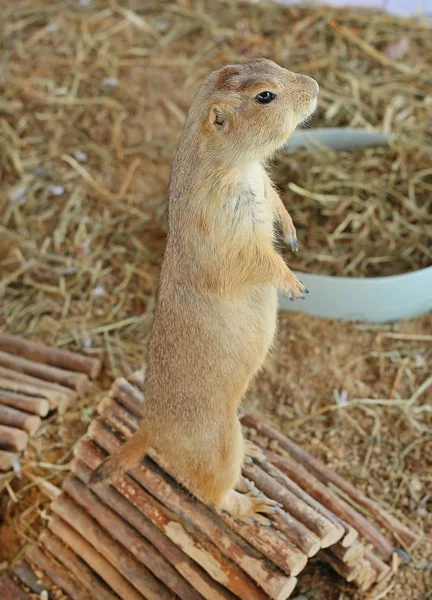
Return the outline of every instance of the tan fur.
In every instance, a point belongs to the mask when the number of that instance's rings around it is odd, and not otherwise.
[[[143,455],[150,443],[179,476],[200,494],[238,518],[265,521],[257,512],[273,512],[272,503],[236,491],[246,450],[236,409],[250,382],[260,368],[272,344],[276,328],[277,288],[290,297],[300,298],[305,290],[274,248],[274,222],[280,220],[286,241],[295,242],[295,229],[263,166],[294,130],[315,109],[318,86],[310,77],[294,74],[265,59],[259,59],[238,65],[228,66],[210,74],[193,99],[172,168],[169,202],[169,233],[163,266],[144,386],[145,401],[141,431],[118,454],[104,462],[94,474],[94,481],[110,481],[138,461],[140,442]],[[256,93],[270,91],[278,96],[271,104],[261,105],[255,99]]]

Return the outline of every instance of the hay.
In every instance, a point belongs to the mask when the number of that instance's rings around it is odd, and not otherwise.
[[[323,148],[310,151],[298,151],[294,155],[282,156],[276,162],[275,179],[296,226],[300,247],[300,253],[286,256],[290,266],[305,272],[345,276],[378,276],[398,274],[424,268],[432,264],[432,149],[408,143],[387,147],[349,152],[335,152]]]
[[[2,5],[0,88],[0,329],[104,358],[107,366],[103,389],[108,389],[111,378],[132,372],[145,358],[166,231],[165,216],[169,169],[183,122],[195,88],[210,69],[257,56],[267,56],[285,66],[315,77],[321,85],[320,105],[313,123],[325,126],[351,125],[393,132],[404,145],[408,139],[418,147],[432,143],[431,62],[430,28],[425,22],[399,19],[377,13],[321,8],[317,10],[219,0],[135,1],[18,0]],[[345,383],[352,400],[365,397],[389,399],[399,369],[403,368],[393,399],[409,399],[423,383],[431,363],[430,343],[388,339],[374,347],[379,331],[366,333],[324,322],[322,335],[317,336],[315,320],[298,315],[282,323],[283,344],[278,348],[277,385],[270,369],[253,388],[248,403],[256,403],[258,395],[268,400],[268,408],[285,426],[328,405],[328,390]],[[304,442],[312,429],[323,442],[330,429],[334,446],[344,454],[346,470],[362,463],[374,435],[372,414],[378,414],[383,425],[383,452],[407,452],[403,463],[379,499],[388,503],[400,483],[396,504],[411,518],[427,507],[428,473],[421,453],[430,443],[430,433],[420,432],[406,416],[426,427],[431,413],[403,412],[399,406],[378,405],[323,413],[310,421],[291,425]],[[58,486],[65,475],[73,442],[82,434],[100,397],[96,393],[89,403],[78,405],[76,411],[45,425],[22,461],[22,480],[10,483],[11,495],[3,494],[5,520],[2,531],[1,563],[19,555],[45,524],[47,502],[33,478],[41,477]],[[357,367],[310,377],[310,363],[322,374],[334,358],[332,352],[350,356]],[[407,336],[420,326],[424,335],[432,334],[431,326],[425,320],[404,326]],[[412,497],[409,481],[416,470],[424,489]],[[412,589],[426,579],[425,570],[413,578]],[[430,388],[417,401],[416,408],[426,404]],[[400,416],[395,430],[400,439],[391,434],[396,410]],[[393,477],[389,469],[381,471],[384,482]],[[358,442],[352,445],[352,428],[357,427]],[[367,388],[355,387],[357,378],[366,382]],[[416,556],[416,561],[426,560],[425,549]],[[403,589],[395,598],[408,600]],[[333,581],[331,589],[339,596],[338,585]],[[420,524],[426,526],[427,517],[419,515]],[[316,381],[326,382],[321,392]]]

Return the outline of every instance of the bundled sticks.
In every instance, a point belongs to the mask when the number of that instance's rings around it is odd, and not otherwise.
[[[6,334],[0,334],[0,471],[9,471],[18,459],[18,453],[24,450],[27,445],[30,436],[35,435],[41,424],[41,419],[47,415],[50,410],[56,409],[61,414],[67,410],[79,395],[84,394],[90,387],[91,379],[97,377],[101,369],[101,361],[68,351],[49,347]]]
[[[379,523],[393,523],[390,539],[337,494],[327,483],[336,481],[337,475],[277,431],[249,415],[242,418],[255,458],[245,465],[243,475],[256,491],[278,501],[282,507],[271,528],[239,523],[209,504],[197,499],[178,483],[154,450],[141,464],[112,486],[95,488],[90,485],[90,474],[107,455],[115,451],[139,426],[143,395],[139,388],[139,379],[135,376],[128,381],[118,378],[98,408],[99,416],[92,421],[86,439],[81,439],[75,447],[72,474],[65,482],[62,493],[54,497],[48,528],[13,571],[20,581],[28,583],[31,566],[72,598],[80,600],[95,596],[104,600],[132,599],[233,600],[285,600],[291,595],[299,575],[310,557],[318,555],[348,581],[365,590],[391,576],[395,545],[400,536],[415,542],[416,534],[353,488],[357,504],[368,505],[372,513],[380,515]],[[344,493],[349,496],[350,485],[344,482]]]
[[[396,570],[399,562],[396,547],[409,549],[420,539],[417,534],[320,461],[299,446],[290,438],[251,415],[245,415],[242,420],[248,436],[258,442],[263,446],[269,462],[263,465],[265,470],[278,480],[282,477],[287,485],[295,484],[307,490],[309,494],[335,516],[346,526],[358,532],[359,538],[354,544],[345,545],[342,541],[321,553],[322,558],[348,581],[352,581],[362,590],[367,590],[375,582],[380,582]],[[361,507],[367,514],[367,518],[356,509],[356,505]]]

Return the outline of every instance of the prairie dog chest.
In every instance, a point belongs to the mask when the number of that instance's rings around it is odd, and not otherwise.
[[[261,165],[258,162],[249,168],[243,175],[236,188],[225,204],[226,209],[231,218],[232,227],[253,234],[265,233],[269,235],[273,235],[273,223],[274,217],[273,210],[266,187],[266,181],[265,174]]]

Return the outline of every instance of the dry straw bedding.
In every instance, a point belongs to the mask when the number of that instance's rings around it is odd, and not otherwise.
[[[335,152],[328,149],[303,150],[280,158],[277,163],[276,178],[296,225],[301,249],[299,254],[288,258],[291,266],[306,272],[348,276],[383,276],[410,272],[432,265],[432,149],[407,143],[388,148],[377,148],[347,152]]]
[[[312,124],[323,126],[351,125],[395,133],[398,145],[379,160],[377,179],[385,186],[385,161],[396,164],[393,183],[411,203],[390,197],[404,223],[390,215],[404,236],[421,226],[420,213],[429,209],[427,174],[416,180],[413,197],[408,184],[417,168],[410,151],[422,156],[421,170],[425,170],[432,137],[432,55],[431,30],[424,21],[402,21],[385,15],[325,8],[314,10],[216,0],[155,2],[57,1],[20,0],[2,3],[0,50],[0,329],[104,357],[107,366],[105,390],[112,377],[132,371],[145,356],[166,229],[165,216],[169,168],[193,90],[211,68],[257,56],[266,56],[291,69],[313,75],[321,85],[320,106]],[[324,447],[326,457],[365,487],[386,505],[393,506],[422,527],[430,527],[430,413],[428,409],[432,327],[427,319],[389,327],[387,331],[422,334],[424,338],[381,341],[381,333],[295,315],[281,322],[281,339],[270,367],[251,390],[249,401],[316,452]],[[301,251],[296,259],[310,270],[361,273],[390,268],[388,262],[351,265],[356,257],[345,238],[333,252],[328,241],[340,221],[324,211],[355,214],[344,234],[352,234],[370,206],[375,205],[369,230],[378,237],[376,221],[382,214],[381,196],[340,186],[336,192],[326,188],[326,158],[299,155],[276,164],[275,174],[299,228]],[[73,442],[82,434],[100,397],[96,394],[60,421],[56,416],[43,428],[22,463],[23,477],[3,494],[6,520],[2,527],[2,559],[9,562],[45,524],[47,501],[31,477],[41,477],[59,486],[66,472]],[[427,547],[419,548],[409,578],[386,596],[394,600],[420,600],[431,586]],[[287,187],[290,172],[294,183],[307,191],[344,195],[338,203],[319,207]],[[349,399],[415,400],[410,404],[351,404],[341,410],[331,390],[347,391]],[[418,247],[399,266],[408,270],[420,266],[429,254]],[[355,592],[332,582],[325,600],[354,597]],[[357,165],[378,160],[381,150],[356,159]],[[303,165],[314,163],[321,174],[302,173]],[[318,223],[316,238],[308,240],[311,219]],[[310,253],[332,255],[339,260],[325,262]],[[337,158],[349,174],[351,157]],[[362,210],[355,196],[373,199]],[[357,465],[365,466],[366,479],[357,476]],[[391,461],[382,458],[391,449]],[[404,451],[404,460],[393,462]]]

